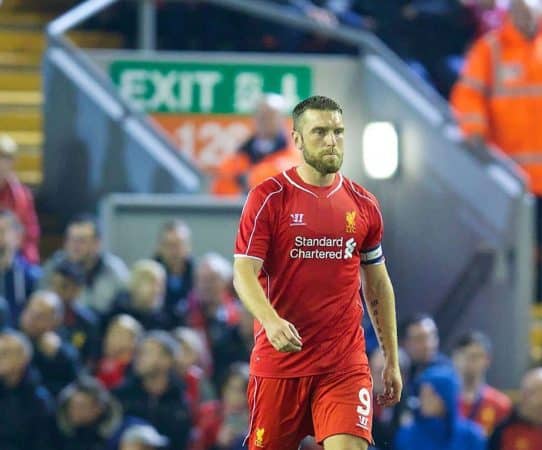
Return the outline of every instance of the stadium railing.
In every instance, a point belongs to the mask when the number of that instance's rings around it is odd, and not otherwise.
[[[183,157],[165,137],[141,114],[120,97],[112,83],[86,55],[84,51],[73,44],[65,34],[114,3],[116,0],[88,0],[70,10],[49,24],[47,30],[48,45],[43,60],[44,84],[44,126],[45,132],[44,155],[44,180],[40,191],[46,207],[68,217],[76,212],[94,210],[100,198],[109,192],[165,192],[189,193],[200,191],[201,177],[199,171],[188,159]]]
[[[398,307],[400,319],[420,309],[434,313],[444,332],[441,337],[446,350],[457,336],[468,328],[481,328],[489,334],[497,347],[508,348],[508,352],[495,353],[492,381],[503,388],[515,386],[528,362],[528,326],[532,296],[532,261],[533,221],[532,200],[514,164],[505,157],[485,148],[471,148],[464,144],[447,103],[372,34],[344,27],[325,27],[276,5],[258,0],[206,0],[217,6],[324,36],[359,48],[359,57],[351,59],[357,64],[358,76],[354,90],[344,98],[346,110],[359,112],[350,133],[360,133],[369,122],[382,120],[394,123],[399,133],[400,167],[398,175],[387,181],[368,178],[355,147],[349,148],[345,168],[351,177],[362,182],[379,197],[387,226],[384,242],[390,270],[398,295]],[[130,212],[130,226],[143,232],[150,219],[154,225],[175,210],[175,202],[180,205],[184,199],[168,197],[167,204],[161,204],[155,196],[129,199],[116,197],[107,208],[109,221],[115,221],[115,211]],[[118,181],[117,173],[109,172],[109,187],[125,192],[150,192],[154,182],[163,178],[139,173],[128,158],[114,147],[99,150],[91,167],[90,178],[96,178],[97,165],[112,158],[122,170],[120,179],[133,180],[135,187]],[[154,0],[140,0],[140,44],[150,50],[156,40]],[[90,69],[91,61],[75,49],[79,59],[71,58],[88,76],[104,87],[102,100],[124,105],[123,111],[129,111],[103,73]],[[209,233],[235,232],[235,223],[223,224],[210,206],[207,218],[214,227]],[[81,20],[81,8],[71,21],[61,18],[56,22],[61,34]],[[94,14],[116,2],[95,0],[82,3]],[[127,248],[121,233],[110,240],[113,250]],[[321,81],[318,85],[323,94],[336,80],[331,76],[327,84]],[[95,201],[112,189],[104,189],[89,201]],[[52,50],[70,51],[53,42]],[[96,141],[101,133],[88,131]],[[507,317],[505,327],[496,317]],[[132,240],[131,252],[140,244]],[[160,191],[164,192],[169,186],[162,184]],[[146,118],[135,115],[143,124]],[[157,53],[144,53],[153,58]],[[141,177],[142,187],[136,184]],[[70,110],[69,100],[65,106]]]

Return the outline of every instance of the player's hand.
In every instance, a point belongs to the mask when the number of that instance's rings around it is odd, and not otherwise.
[[[382,406],[386,407],[395,405],[400,401],[403,385],[400,369],[398,364],[391,364],[386,361],[382,374],[382,379],[384,387],[384,393],[377,395],[377,403]]]
[[[302,348],[302,340],[297,330],[293,324],[279,317],[270,320],[262,324],[264,328],[269,341],[278,352],[299,352]]]

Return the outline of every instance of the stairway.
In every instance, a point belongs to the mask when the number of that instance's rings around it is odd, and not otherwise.
[[[44,28],[48,22],[74,4],[73,0],[48,0],[43,2],[23,0],[3,0],[0,7],[0,133],[7,133],[15,139],[19,147],[19,153],[15,165],[16,170],[21,180],[34,188],[38,187],[42,179],[42,143],[43,145],[41,75],[40,68],[42,56],[46,43]],[[122,37],[117,34],[111,33],[84,31],[77,31],[68,35],[76,45],[86,48],[117,48],[122,46]]]
[[[531,340],[531,360],[533,365],[542,365],[542,303],[537,303],[533,305],[532,312]]]

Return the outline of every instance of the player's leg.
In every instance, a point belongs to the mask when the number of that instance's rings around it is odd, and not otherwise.
[[[247,394],[250,414],[249,430],[245,443],[249,450],[297,450],[303,437],[313,432],[309,396],[309,388],[310,378],[306,377],[300,378],[267,378],[250,376]]]
[[[337,373],[333,373],[319,376],[314,384],[313,397],[311,406],[316,437],[318,442],[323,443],[325,450],[366,450],[372,441],[372,381],[368,366],[359,366],[349,370]]]
[[[327,438],[323,441],[324,450],[367,450],[369,443],[364,439],[356,436],[345,434],[337,434],[339,435],[334,435]]]

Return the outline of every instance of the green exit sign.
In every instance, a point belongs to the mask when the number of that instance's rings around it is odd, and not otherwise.
[[[184,62],[124,61],[114,61],[110,67],[110,74],[113,81],[118,87],[122,96],[138,109],[150,113],[247,114],[253,111],[258,100],[263,93],[278,93],[284,96],[289,106],[293,107],[299,101],[311,95],[312,87],[312,72],[310,67],[305,65],[262,64],[223,64]]]

